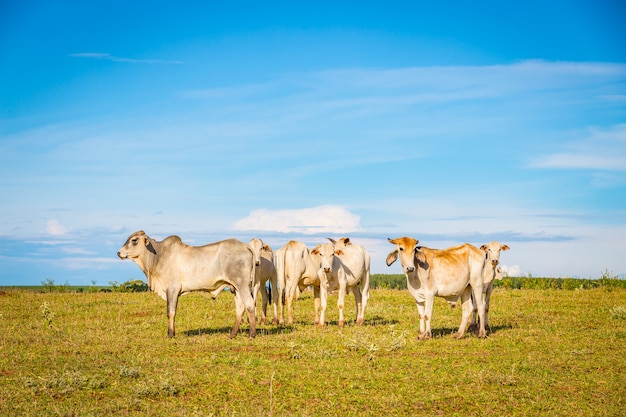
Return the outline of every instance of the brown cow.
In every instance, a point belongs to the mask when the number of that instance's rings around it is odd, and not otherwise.
[[[231,339],[236,335],[241,324],[243,313],[247,311],[250,324],[249,331],[250,338],[256,336],[256,323],[254,299],[251,294],[250,287],[254,274],[254,264],[253,255],[248,245],[235,239],[230,239],[202,246],[191,246],[184,244],[178,236],[170,236],[162,241],[157,241],[149,237],[142,230],[131,234],[117,254],[120,259],[132,259],[146,275],[150,289],[167,301],[168,337],[175,336],[175,319],[178,297],[194,291],[208,291],[215,299],[228,285],[235,292],[236,320],[230,335]]]
[[[435,295],[444,298],[451,303],[456,303],[460,296],[462,303],[462,321],[455,338],[462,338],[472,310],[471,293],[476,296],[480,325],[478,336],[483,338],[486,334],[484,324],[483,283],[483,271],[485,263],[485,256],[483,251],[469,244],[465,244],[441,250],[427,248],[418,246],[418,240],[408,237],[387,240],[397,247],[387,257],[386,263],[389,267],[399,257],[406,277],[408,289],[416,301],[420,318],[420,331],[419,338],[431,338],[431,320]]]

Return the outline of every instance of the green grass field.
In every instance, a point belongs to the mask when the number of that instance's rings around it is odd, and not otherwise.
[[[0,291],[0,416],[76,415],[225,416],[333,416],[504,415],[626,416],[626,290],[618,288],[563,290],[497,289],[493,292],[490,319],[493,331],[485,340],[468,333],[462,340],[452,339],[462,315],[459,308],[451,309],[442,299],[436,299],[433,321],[433,340],[417,341],[418,317],[414,301],[406,290],[373,289],[364,326],[354,327],[354,300],[348,296],[346,328],[337,328],[336,297],[331,297],[327,317],[332,323],[324,328],[313,327],[313,299],[309,291],[295,304],[296,327],[261,326],[255,339],[248,338],[246,325],[235,339],[227,338],[234,321],[234,298],[228,291],[213,300],[206,294],[196,293],[180,298],[176,339],[166,338],[165,302],[152,293],[45,293],[12,289]]]

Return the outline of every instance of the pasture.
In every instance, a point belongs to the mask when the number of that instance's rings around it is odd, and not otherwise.
[[[0,415],[23,416],[143,415],[158,416],[315,416],[520,415],[611,416],[626,415],[626,289],[619,288],[522,290],[498,288],[493,293],[490,320],[492,331],[485,340],[468,333],[462,340],[453,340],[462,312],[436,297],[433,318],[433,340],[417,341],[418,317],[414,301],[407,290],[372,289],[364,327],[355,326],[354,297],[346,297],[346,328],[337,328],[336,295],[330,297],[327,318],[331,324],[324,328],[314,328],[312,292],[305,292],[294,305],[295,327],[259,326],[257,338],[248,338],[245,324],[234,339],[227,338],[234,322],[234,297],[226,291],[213,301],[207,294],[195,293],[180,298],[177,317],[177,337],[168,340],[165,302],[153,293],[46,293],[7,289],[0,293]]]

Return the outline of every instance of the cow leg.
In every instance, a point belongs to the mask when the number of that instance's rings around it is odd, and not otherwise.
[[[327,307],[328,292],[324,286],[320,284],[320,288],[314,287],[315,309],[315,324],[322,328],[325,324],[325,311]]]
[[[361,287],[360,292],[362,296],[361,316],[361,320],[360,324],[357,318],[357,325],[360,325],[364,323],[365,313],[367,305],[369,298],[369,288],[370,274],[368,270],[365,276],[361,283]],[[355,286],[356,290],[359,290],[359,286],[358,284]]]
[[[293,302],[295,294],[296,287],[297,286],[292,283],[290,283],[288,288],[287,289],[286,298],[287,316],[288,314],[287,320],[287,324],[290,326],[294,325],[293,324]]]
[[[280,325],[284,325],[285,322],[284,317],[284,312],[286,297],[286,290],[283,286],[280,291],[280,296],[278,297],[279,301],[278,314],[279,314],[278,319],[278,321]]]
[[[243,317],[243,312],[247,310],[249,323],[249,337],[256,337],[256,324],[255,307],[254,298],[244,290],[245,291],[236,291],[235,297],[236,313],[236,318],[235,323],[230,335],[230,339],[236,336],[239,330]]]
[[[354,294],[357,314],[357,318],[356,323],[359,326],[364,323],[364,317],[365,307],[366,301],[361,292],[359,285],[358,284],[351,288],[353,293]]]
[[[468,285],[461,296],[462,306],[462,318],[461,323],[455,338],[459,339],[463,337],[466,327],[471,315],[473,309],[472,296],[471,298],[472,290]]]
[[[485,307],[483,295],[483,290],[482,285],[478,288],[472,288],[471,290],[473,293],[476,300],[478,311],[478,320],[479,322],[478,337],[483,338],[481,337],[486,337],[486,332],[485,327],[486,323],[485,312]]]
[[[266,320],[266,315],[268,300],[268,296],[267,291],[265,285],[265,283],[260,283],[259,290],[261,294],[262,298],[261,315],[260,324],[264,324]]]
[[[243,315],[244,309],[245,311],[245,306],[241,297],[241,291],[237,291],[235,295],[235,299],[236,315],[235,323],[232,330],[230,334],[230,339],[236,336],[239,330],[242,321]]]
[[[472,312],[470,316],[469,323],[468,331],[474,331],[478,329],[477,314],[477,307],[475,298],[474,297],[472,293],[471,297],[472,305]]]
[[[484,309],[485,329],[486,331],[490,331],[489,323],[488,320],[488,316],[490,303],[490,299],[493,288],[493,283],[490,283],[485,290],[484,297]]]
[[[422,338],[429,339],[432,337],[431,326],[431,321],[433,309],[434,301],[434,294],[427,294],[425,298],[424,316],[425,328],[425,332]]]
[[[244,291],[245,296],[244,296],[242,301],[248,313],[249,323],[249,337],[255,338],[256,334],[256,306],[254,298],[252,296],[248,296]]]
[[[340,327],[344,327],[345,322],[344,315],[344,311],[346,292],[347,291],[346,284],[340,282],[340,287],[338,293],[338,299],[337,304],[339,312],[339,316],[338,325]]]
[[[272,322],[274,325],[278,323],[278,299],[279,297],[277,283],[277,279],[273,277],[271,278],[270,279],[270,301],[273,306],[273,310],[274,314]]]
[[[166,292],[167,305],[168,327],[168,337],[175,337],[175,318],[176,312],[179,293],[178,289],[168,289]]]
[[[418,336],[418,339],[428,339],[429,337],[427,333],[426,334],[425,315],[425,302],[423,301],[416,301],[417,305],[420,322],[419,321],[420,332]]]

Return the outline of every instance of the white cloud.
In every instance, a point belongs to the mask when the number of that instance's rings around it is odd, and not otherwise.
[[[274,211],[262,209],[252,211],[249,216],[238,221],[233,226],[233,230],[251,230],[309,234],[322,233],[333,233],[338,234],[355,232],[360,230],[360,216],[351,213],[343,207],[327,205],[318,207],[299,209]]]
[[[504,276],[514,277],[518,277],[522,276],[522,270],[520,266],[518,265],[501,265],[502,270]]]
[[[52,219],[47,222],[46,232],[51,235],[56,236],[61,236],[65,234],[66,230],[64,226],[60,224],[58,220],[56,220]]]

